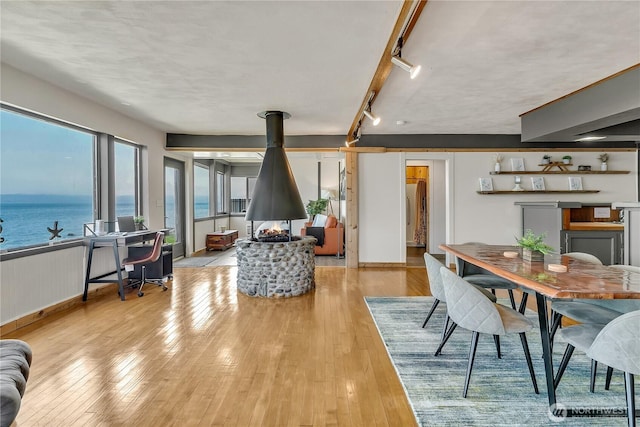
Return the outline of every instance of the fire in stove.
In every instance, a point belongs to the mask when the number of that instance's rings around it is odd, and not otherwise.
[[[298,240],[298,238],[294,236],[290,236],[288,229],[282,228],[278,222],[273,222],[272,224],[268,225],[264,228],[258,230],[257,240],[261,242],[284,242],[292,240]],[[290,223],[289,226],[290,229]]]

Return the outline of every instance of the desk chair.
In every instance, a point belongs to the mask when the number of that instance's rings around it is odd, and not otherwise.
[[[157,232],[153,245],[150,249],[149,252],[137,258],[126,258],[123,262],[123,266],[127,272],[133,271],[135,265],[141,265],[141,278],[139,282],[138,297],[142,297],[144,294],[142,290],[145,283],[154,283],[163,288],[163,291],[168,290],[162,279],[146,279],[146,266],[158,261],[162,252],[162,246],[164,238],[164,232]],[[130,286],[137,284],[137,281],[133,283],[130,280],[129,285]]]
[[[448,313],[454,323],[463,328],[473,332],[463,395],[466,399],[477,346],[480,333],[495,335],[518,333],[520,337],[535,393],[539,393],[525,332],[533,328],[533,323],[522,314],[515,310],[492,302],[487,299],[485,295],[472,285],[445,267],[441,267],[441,271],[447,302]],[[448,330],[446,340],[450,334]]]
[[[635,426],[635,404],[634,375],[640,375],[640,331],[638,327],[640,323],[640,310],[621,315],[606,325],[582,324],[564,328],[558,332],[558,338],[568,343],[560,365],[553,385],[557,387],[560,381],[573,352],[576,348],[586,353],[587,357],[592,358],[592,381],[596,363],[600,362],[610,367],[624,372],[628,421],[628,426]]]

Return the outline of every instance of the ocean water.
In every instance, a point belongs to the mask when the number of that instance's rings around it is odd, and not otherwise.
[[[48,244],[52,235],[46,228],[54,228],[54,222],[58,221],[58,229],[63,230],[59,233],[60,237],[52,240],[58,241],[83,237],[83,224],[88,223],[93,223],[93,211],[92,196],[29,195],[16,195],[0,195],[0,215],[2,231],[0,235],[4,240],[0,245],[0,250],[5,250],[34,245]],[[133,197],[118,197],[116,204],[116,216],[135,215],[134,202]]]

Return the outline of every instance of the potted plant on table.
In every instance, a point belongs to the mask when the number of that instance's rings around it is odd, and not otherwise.
[[[146,227],[144,225],[145,218],[142,216],[138,216],[134,217],[134,223],[137,231],[138,230],[144,230]]]
[[[523,260],[530,262],[540,262],[544,260],[544,255],[554,252],[554,249],[548,245],[544,243],[544,239],[546,236],[546,232],[536,236],[531,229],[527,229],[523,237],[521,238],[516,238],[518,246],[522,247],[522,254]]]

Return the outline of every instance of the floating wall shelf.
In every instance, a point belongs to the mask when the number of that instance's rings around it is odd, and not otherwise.
[[[578,174],[629,174],[631,171],[619,170],[620,171],[612,170],[603,171],[597,170],[593,170],[589,171],[512,171],[496,172],[494,171],[490,172],[490,175],[518,175],[547,174],[561,174],[565,175]]]
[[[532,194],[536,193],[540,194],[547,193],[583,193],[581,194],[588,193],[597,193],[601,190],[532,190],[514,191],[509,190],[505,191],[477,191],[478,194]]]

